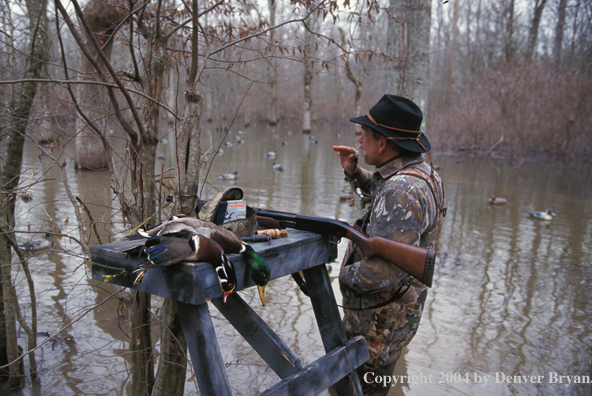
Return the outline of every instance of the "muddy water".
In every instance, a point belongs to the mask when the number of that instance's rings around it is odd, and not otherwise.
[[[398,382],[389,395],[506,395],[590,395],[591,385],[567,383],[591,375],[592,247],[592,167],[588,164],[568,165],[525,162],[511,163],[489,158],[437,155],[433,158],[445,182],[449,209],[444,225],[434,286],[429,294],[419,332],[399,361],[394,375]],[[32,146],[27,146],[22,183],[34,198],[29,202],[19,201],[17,223],[20,231],[62,230],[64,236],[50,249],[33,253],[29,260],[35,281],[39,321],[38,343],[45,342],[36,353],[41,376],[38,385],[26,381],[21,391],[3,392],[12,395],[127,395],[130,378],[127,349],[125,304],[120,303],[121,293],[105,301],[118,288],[91,280],[90,267],[72,236],[79,239],[76,216],[65,192],[62,172]],[[235,132],[227,138],[234,144],[221,155],[209,157],[211,167],[203,197],[210,197],[214,190],[235,184],[244,189],[249,205],[338,218],[352,222],[363,213],[338,197],[349,192],[331,144],[353,144],[354,138],[351,128],[322,128],[313,132],[314,138],[300,133],[295,125],[292,134],[288,134],[289,127],[274,131],[252,129],[243,133],[244,144],[234,140]],[[272,281],[266,290],[267,307],[261,307],[252,289],[240,293],[301,358],[305,366],[324,354],[310,304],[289,277]],[[211,311],[234,394],[253,396],[279,380],[213,307]],[[101,242],[116,241],[124,235],[124,227],[109,185],[111,176],[106,172],[75,172],[69,158],[64,155],[67,180],[74,194],[86,203],[96,223]],[[28,292],[22,273],[14,268],[23,314],[29,315]],[[544,210],[551,207],[558,217],[548,223],[528,218],[523,210]],[[165,172],[172,166],[173,146],[171,136],[168,143],[159,147]],[[506,206],[489,207],[486,199],[493,194],[508,199]],[[338,263],[331,263],[334,292],[340,300],[337,282]],[[154,297],[153,310],[156,333],[161,299]],[[239,171],[237,181],[221,181],[219,174]],[[185,395],[199,394],[195,382],[187,381]],[[264,153],[277,150],[277,159],[266,159]],[[272,170],[273,161],[285,166],[282,172]],[[46,336],[70,325],[54,339]],[[22,233],[18,241],[25,242],[32,234]],[[212,140],[216,145],[223,136],[214,134]],[[25,347],[26,339],[22,332],[18,342]],[[343,241],[339,246],[340,257],[346,247]]]

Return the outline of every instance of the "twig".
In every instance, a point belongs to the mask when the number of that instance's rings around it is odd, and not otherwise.
[[[97,238],[98,242],[102,245],[102,242],[99,235],[98,231],[96,227],[96,223],[90,211],[86,205],[81,199],[80,197],[76,196],[75,198],[83,208],[88,216],[92,226],[94,232]]]

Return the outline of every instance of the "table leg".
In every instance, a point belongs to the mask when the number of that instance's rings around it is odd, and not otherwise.
[[[196,380],[198,384],[201,396],[232,396],[232,393],[210,314],[207,304],[196,305],[179,302],[177,304],[180,318],[194,370]]]
[[[347,339],[340,314],[338,310],[334,294],[331,285],[329,276],[325,264],[323,264],[303,271],[308,288],[312,305],[314,311],[325,350],[328,353],[336,348],[347,345]],[[339,396],[362,395],[361,385],[358,377],[354,370],[353,375],[349,375],[334,385],[334,388]]]

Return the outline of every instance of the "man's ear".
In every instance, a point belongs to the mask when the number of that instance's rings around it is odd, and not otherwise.
[[[389,144],[387,139],[382,134],[380,137],[379,149],[379,153],[381,154],[388,148]]]

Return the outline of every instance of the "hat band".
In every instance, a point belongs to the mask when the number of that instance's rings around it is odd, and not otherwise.
[[[420,131],[416,131],[401,129],[377,123],[371,115],[370,112],[367,112],[367,116],[373,124],[389,129],[404,132],[420,134],[420,136],[422,132]],[[415,139],[413,138],[402,138],[405,139]]]
[[[434,176],[434,166],[432,160],[430,151],[421,143],[420,138],[422,134],[422,131],[414,131],[401,129],[392,127],[377,123],[371,115],[368,110],[367,116],[373,124],[387,129],[399,131],[404,132],[417,134],[416,137],[384,137],[388,140],[413,140],[421,146],[428,155],[430,161],[431,171],[430,177],[433,178]]]

